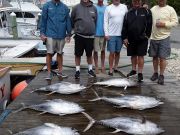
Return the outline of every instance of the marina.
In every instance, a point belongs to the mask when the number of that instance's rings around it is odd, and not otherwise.
[[[172,54],[168,61],[168,65],[165,74],[165,85],[160,85],[150,80],[153,70],[152,59],[145,55],[145,63],[143,73],[144,79],[142,83],[138,83],[136,75],[127,79],[126,75],[131,69],[131,64],[130,57],[127,58],[126,47],[122,47],[120,60],[118,68],[118,72],[114,73],[114,77],[107,74],[109,70],[109,64],[108,60],[109,56],[107,50],[105,60],[106,74],[102,73],[97,74],[97,78],[93,78],[88,75],[86,58],[85,53],[81,60],[81,70],[80,79],[75,79],[74,44],[74,40],[72,36],[71,42],[66,44],[64,48],[63,73],[69,76],[66,78],[58,78],[57,74],[53,74],[52,81],[48,82],[45,78],[47,76],[46,63],[46,49],[39,37],[38,23],[38,19],[41,9],[37,7],[37,0],[26,0],[26,2],[14,0],[9,3],[4,0],[0,0],[4,3],[5,7],[0,8],[0,135],[6,135],[20,133],[27,130],[34,135],[41,133],[41,128],[49,128],[49,134],[55,133],[64,135],[62,131],[69,135],[73,132],[76,135],[111,135],[112,133],[120,135],[136,134],[147,135],[151,134],[170,135],[180,135],[180,90],[179,92],[180,84],[180,51],[179,47],[180,41],[179,37],[180,27],[173,29],[171,40],[172,50]],[[11,11],[16,12],[17,18],[17,29],[11,26],[9,22],[3,23],[4,15],[8,22],[12,16]],[[79,0],[63,0],[64,3],[68,4],[70,8],[79,2]],[[56,54],[53,57],[52,66],[54,73],[57,71]],[[13,91],[19,86],[20,90],[17,93]],[[27,84],[18,85],[22,82]]]

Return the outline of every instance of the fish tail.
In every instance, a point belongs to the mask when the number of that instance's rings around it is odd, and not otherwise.
[[[9,129],[7,130],[10,135],[13,135],[13,132]]]
[[[81,113],[85,115],[85,116],[89,121],[89,123],[83,131],[84,132],[85,132],[91,128],[96,121],[89,115],[87,113],[83,112]]]
[[[99,96],[95,90],[93,90],[93,91],[96,96],[96,98],[91,100],[88,100],[92,102],[94,101],[97,101],[102,99],[102,97],[99,97]]]
[[[26,107],[24,103],[21,103],[22,107],[21,107],[18,109],[12,112],[12,113],[16,113],[21,111],[29,107]]]
[[[29,93],[33,93],[40,90],[40,88],[35,88]]]

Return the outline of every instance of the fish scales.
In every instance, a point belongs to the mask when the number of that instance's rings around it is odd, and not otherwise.
[[[116,105],[116,107],[121,108],[128,108],[142,110],[152,108],[160,105],[164,103],[159,100],[158,100],[153,97],[144,96],[136,95],[127,95],[115,97],[108,97],[102,96],[104,97],[99,97],[99,96],[95,91],[96,96],[98,97],[89,101],[93,101],[102,100],[112,104]]]
[[[36,105],[25,106],[21,108],[16,111],[13,112],[18,112],[22,110],[27,108],[32,109],[39,111],[41,111],[43,113],[49,113],[59,115],[73,114],[78,113],[85,111],[82,107],[77,104],[73,102],[66,101],[61,99],[56,99],[52,100],[49,100],[43,103]]]
[[[51,94],[55,93],[64,94],[72,94],[80,92],[85,89],[86,89],[86,87],[82,85],[78,84],[75,84],[67,82],[60,82],[62,83],[58,83],[46,86],[46,87],[37,88],[37,89],[31,92],[40,91],[47,91],[52,92],[48,94]]]
[[[77,131],[76,129],[73,129],[69,127],[65,127],[59,126],[55,124],[51,123],[45,123],[45,124],[34,128],[28,129],[24,131],[14,134],[15,135],[80,135]]]

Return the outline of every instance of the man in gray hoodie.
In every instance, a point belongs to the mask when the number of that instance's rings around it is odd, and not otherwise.
[[[80,77],[80,65],[81,57],[83,54],[84,50],[85,50],[87,58],[88,68],[88,74],[92,77],[96,77],[92,69],[92,53],[93,49],[94,37],[96,30],[95,31],[96,24],[97,12],[95,6],[93,6],[93,3],[89,0],[81,0],[79,4],[74,7],[71,13],[72,27],[74,28],[75,36],[74,35],[75,43],[75,58],[76,68],[75,79],[79,79]]]

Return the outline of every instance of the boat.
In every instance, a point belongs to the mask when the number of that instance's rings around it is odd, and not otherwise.
[[[0,110],[2,110],[6,109],[7,104],[10,100],[10,76],[9,72],[11,68],[12,67],[6,67],[4,68],[0,68]]]
[[[39,37],[37,26],[37,19],[38,15],[41,11],[37,6],[30,2],[23,2],[22,0],[18,0],[10,2],[9,2],[5,0],[0,0],[0,59],[0,67],[3,68],[7,66],[12,66],[12,70],[10,73],[17,74],[21,74],[20,71],[22,71],[22,73],[28,74],[33,73],[30,75],[35,75],[35,73],[33,67],[36,67],[37,63],[33,64],[34,63],[27,63],[29,62],[25,58],[32,58],[37,57],[37,51],[39,44],[43,44]],[[12,33],[11,14],[16,14],[18,37],[14,38],[13,34]],[[45,64],[39,64],[37,69],[35,70],[39,70],[43,68]],[[14,60],[14,58],[24,58],[24,59],[24,62],[19,62],[18,60]],[[2,62],[5,60],[10,60],[14,61],[10,63],[4,62],[6,63]],[[26,64],[23,63],[26,62]]]

